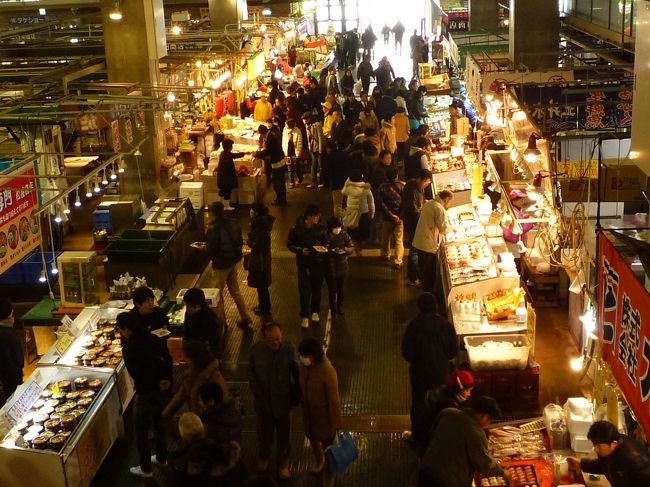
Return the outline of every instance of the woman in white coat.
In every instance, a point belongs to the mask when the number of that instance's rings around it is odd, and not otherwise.
[[[346,181],[342,190],[342,194],[346,200],[345,209],[343,213],[343,223],[354,243],[355,254],[359,257],[362,255],[362,249],[363,243],[370,237],[370,228],[375,212],[375,206],[370,184],[363,181],[363,176],[360,170],[353,170]]]

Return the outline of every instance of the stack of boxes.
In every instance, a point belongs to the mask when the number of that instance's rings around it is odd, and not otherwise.
[[[570,435],[571,449],[576,452],[587,453],[592,452],[592,443],[587,437],[589,429],[593,422],[593,404],[587,399],[583,397],[577,397],[568,399],[564,406],[567,424]]]

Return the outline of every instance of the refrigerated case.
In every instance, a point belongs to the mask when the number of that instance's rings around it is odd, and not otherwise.
[[[61,254],[58,259],[59,283],[61,298],[61,307],[81,308],[98,304],[98,300],[96,277],[97,259],[95,252],[73,251],[66,251]]]
[[[116,341],[120,339],[109,329],[114,327],[116,316],[126,310],[115,308],[89,307],[82,310],[65,332],[70,338],[61,337],[41,359],[38,365],[60,365],[73,366],[90,369],[111,369],[114,374],[120,402],[120,414],[127,408],[133,398],[135,393],[133,380],[128,373],[121,355],[104,360],[100,367],[94,366],[87,359],[85,366],[83,361],[77,358],[85,351],[89,342],[96,342],[100,344],[106,344],[107,350],[111,340]],[[121,344],[116,348],[121,354]],[[92,333],[100,335],[95,338]],[[110,363],[105,363],[109,360],[114,360]],[[95,359],[102,359],[99,355]],[[112,338],[108,335],[114,334]]]
[[[87,487],[118,436],[118,421],[120,405],[113,371],[72,366],[41,364],[19,388],[0,411],[0,437],[4,439],[0,445],[0,485],[7,486],[70,487]],[[33,436],[22,430],[34,406],[38,404],[49,385],[69,380],[74,385],[74,380],[81,377],[101,381],[101,387],[97,390],[91,403],[83,413],[77,417],[77,423],[71,433],[58,448],[35,449]],[[26,439],[32,441],[31,445],[26,443]],[[72,385],[73,393],[76,386]]]

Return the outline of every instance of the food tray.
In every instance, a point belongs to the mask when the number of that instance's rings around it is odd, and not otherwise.
[[[467,350],[470,364],[472,370],[510,370],[514,369],[523,370],[527,366],[530,347],[527,336],[522,334],[506,334],[502,335],[477,335],[464,337],[465,346]]]

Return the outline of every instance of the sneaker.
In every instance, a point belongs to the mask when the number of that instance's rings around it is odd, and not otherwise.
[[[129,470],[132,475],[143,478],[152,478],[154,473],[150,472],[144,472],[139,465],[134,467],[131,467]]]
[[[323,184],[318,184],[317,187],[319,188],[323,188],[326,186]]]
[[[289,189],[294,189],[296,187],[295,183],[290,183],[289,185]]]
[[[401,438],[406,441],[412,441],[413,437],[412,435],[412,431],[408,430],[406,430],[402,432]]]
[[[153,454],[155,455],[151,455],[151,460],[152,464],[157,466],[164,467],[168,465],[167,461],[162,462],[158,461],[157,456],[157,455]]]
[[[389,262],[391,261],[391,257],[388,255],[381,255],[380,258],[384,261]]]
[[[318,186],[312,183],[310,183],[305,186],[309,189],[314,189]]]
[[[315,323],[319,323],[320,322],[320,318],[319,314],[314,312],[314,313],[311,314],[311,321]]]
[[[303,317],[301,320],[301,328],[306,329],[310,328],[309,327],[309,320],[307,317]]]
[[[414,280],[416,281],[409,280],[407,281],[407,285],[414,287],[420,288],[422,285],[421,281],[418,279]]]

